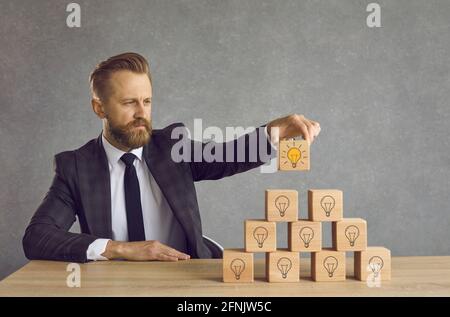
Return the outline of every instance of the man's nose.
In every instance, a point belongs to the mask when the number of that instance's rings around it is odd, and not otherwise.
[[[139,101],[137,104],[136,108],[135,109],[135,113],[137,117],[143,117],[145,113],[145,105],[143,101]]]

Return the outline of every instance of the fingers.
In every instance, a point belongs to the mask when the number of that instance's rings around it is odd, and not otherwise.
[[[315,137],[316,137],[320,134],[321,128],[319,123],[315,121],[311,120],[310,121],[313,125],[315,129]]]
[[[293,115],[290,117],[295,119],[294,120],[297,132],[294,132],[294,134],[301,134],[306,141],[307,141],[309,145],[311,145],[316,137],[319,135],[320,131],[320,124],[317,122],[306,118],[302,115]]]
[[[130,243],[135,244],[134,254],[130,255],[127,259],[136,260],[148,260],[171,261],[186,260],[190,258],[190,255],[184,253],[170,247],[155,240],[150,240],[152,241],[132,242]]]
[[[309,144],[312,144],[314,140],[315,134],[315,129],[313,125],[310,121],[306,119],[304,122],[307,127],[309,136]]]
[[[299,119],[297,122],[297,125],[300,130],[301,133],[303,137],[308,143],[310,146],[311,142],[310,137],[308,129],[308,127],[303,119]]]
[[[317,122],[311,120],[307,120],[307,118],[305,123],[308,127],[309,134],[311,139],[311,143],[314,142],[315,138],[319,135],[320,131],[320,124]]]
[[[159,253],[156,259],[156,260],[163,261],[169,261],[173,262],[178,261],[178,257],[172,256],[162,253]]]
[[[320,133],[320,126],[318,122],[306,118],[302,115],[296,114],[292,114],[285,117],[279,118],[272,121],[267,124],[269,135],[271,136],[270,132],[271,128],[279,128],[274,130],[279,131],[278,139],[288,139],[297,137],[302,136],[308,143],[310,145]]]
[[[165,245],[161,244],[161,254],[171,258],[175,258],[181,260],[186,260],[190,258],[191,257],[187,254],[183,253]]]

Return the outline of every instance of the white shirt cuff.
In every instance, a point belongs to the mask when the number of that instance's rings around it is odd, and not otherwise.
[[[96,261],[101,260],[107,260],[109,259],[101,255],[105,252],[107,244],[110,240],[111,239],[97,239],[89,245],[87,251],[86,250],[87,258],[88,260],[92,260]]]
[[[267,128],[268,130],[267,125],[266,125],[264,129],[264,130],[266,137],[270,143],[273,149],[276,151],[278,150],[278,140],[274,140],[272,141],[268,133]]]

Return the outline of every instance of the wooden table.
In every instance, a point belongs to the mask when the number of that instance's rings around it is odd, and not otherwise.
[[[262,259],[255,260],[255,282],[248,284],[230,284],[222,282],[222,260],[192,260],[176,262],[128,262],[122,261],[92,262],[81,265],[81,288],[67,288],[66,279],[71,272],[66,271],[68,263],[47,261],[32,261],[0,282],[0,296],[269,296],[450,296],[450,256],[445,257],[393,257],[392,262],[392,281],[383,281],[380,288],[369,288],[366,283],[353,279],[352,259],[347,258],[347,280],[343,282],[313,282],[310,277],[310,258],[301,258],[301,280],[297,283],[286,283],[278,284],[266,282],[264,277],[265,265]]]

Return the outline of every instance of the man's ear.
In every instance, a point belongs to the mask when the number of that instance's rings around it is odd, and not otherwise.
[[[106,117],[102,102],[98,98],[94,97],[91,100],[91,104],[94,112],[95,112],[98,117],[102,119]]]

